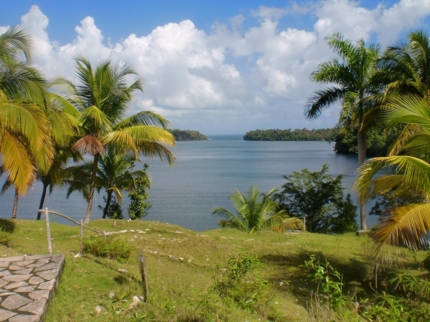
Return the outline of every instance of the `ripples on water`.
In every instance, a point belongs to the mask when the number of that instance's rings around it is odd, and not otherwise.
[[[306,168],[312,171],[320,170],[323,164],[328,163],[330,174],[335,175],[344,174],[344,187],[349,191],[354,182],[358,160],[353,156],[337,155],[333,150],[333,143],[323,142],[275,142],[243,141],[242,135],[230,136],[209,136],[209,141],[178,142],[173,151],[178,160],[173,169],[166,163],[155,160],[144,160],[149,166],[149,172],[152,179],[152,188],[149,192],[149,200],[153,205],[146,220],[155,220],[177,224],[186,228],[201,231],[218,227],[218,218],[211,215],[211,208],[220,206],[233,210],[228,196],[236,189],[246,192],[252,184],[257,184],[262,192],[267,192],[274,187],[280,187],[285,181],[282,176]],[[45,206],[68,215],[77,220],[83,219],[86,209],[86,201],[76,192],[67,200],[65,190],[57,189],[46,199]],[[36,183],[25,198],[20,198],[18,209],[18,218],[35,219],[42,188],[41,183]],[[0,197],[2,204],[1,217],[9,218],[12,210],[13,188]],[[102,203],[102,195],[96,195],[91,219],[101,218],[102,212],[96,206]],[[127,218],[127,198],[124,198],[123,213]]]

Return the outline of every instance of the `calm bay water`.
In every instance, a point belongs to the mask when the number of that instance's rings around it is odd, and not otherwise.
[[[209,136],[209,141],[178,142],[173,151],[178,160],[173,169],[166,163],[155,160],[144,160],[149,166],[149,171],[152,181],[152,187],[149,193],[149,200],[153,205],[145,220],[156,220],[179,225],[186,228],[201,231],[218,227],[218,218],[211,215],[211,208],[220,206],[233,210],[228,196],[236,189],[246,192],[252,184],[256,184],[262,192],[267,192],[274,187],[280,187],[285,181],[282,176],[306,168],[312,171],[320,170],[323,164],[329,164],[329,172],[333,175],[344,174],[344,187],[349,191],[353,184],[358,162],[355,156],[337,155],[333,150],[333,143],[323,142],[272,142],[244,141],[241,134],[232,136]],[[83,219],[86,209],[86,203],[79,193],[74,193],[66,200],[66,190],[56,189],[46,200],[45,206],[65,214],[77,220]],[[41,193],[41,183],[36,183],[25,197],[19,199],[18,218],[35,219]],[[9,189],[0,199],[2,204],[0,217],[10,218],[13,199],[13,189]],[[92,219],[100,219],[103,212],[96,207],[102,203],[102,194],[95,197]],[[127,203],[124,199],[123,212],[127,218]],[[55,221],[62,222],[60,218]]]

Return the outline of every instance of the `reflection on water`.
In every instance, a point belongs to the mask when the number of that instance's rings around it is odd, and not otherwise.
[[[217,228],[218,218],[211,216],[212,207],[221,206],[232,210],[228,196],[236,189],[246,192],[251,184],[257,184],[261,191],[266,192],[275,186],[280,187],[285,181],[282,176],[306,168],[312,171],[320,170],[323,164],[329,164],[329,170],[332,175],[344,174],[344,185],[349,191],[355,179],[358,160],[353,156],[338,155],[333,152],[333,145],[326,142],[271,142],[243,141],[241,136],[212,136],[209,141],[178,142],[176,147],[173,151],[177,158],[177,164],[172,168],[166,163],[155,160],[144,160],[149,166],[149,172],[152,179],[152,188],[149,193],[152,206],[147,220],[156,220],[177,224],[190,229],[201,230]],[[86,202],[77,192],[67,199],[65,190],[56,189],[47,199],[45,205],[51,209],[61,212],[77,220],[83,218],[86,210]],[[41,183],[36,183],[25,198],[20,198],[18,210],[18,218],[35,218],[41,192]],[[13,189],[0,197],[2,201],[1,217],[9,218],[12,209]],[[97,195],[94,201],[92,219],[100,218],[103,213],[96,206],[102,203],[102,195]],[[125,197],[123,205],[123,211],[126,217],[127,201]]]

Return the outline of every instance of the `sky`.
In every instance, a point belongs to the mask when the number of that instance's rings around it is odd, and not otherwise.
[[[144,93],[135,92],[127,114],[148,110],[157,112],[170,121],[170,128],[197,130],[204,134],[240,134],[257,129],[330,128],[338,122],[340,105],[336,104],[326,109],[318,119],[307,120],[304,115],[305,107],[312,93],[325,86],[311,82],[310,76],[319,64],[336,57],[324,40],[335,32],[341,32],[345,38],[354,41],[362,39],[368,44],[378,42],[382,49],[399,41],[405,41],[408,33],[420,29],[429,32],[430,16],[430,0],[308,0],[304,1],[258,0],[179,1],[173,0],[92,0],[50,0],[16,0],[3,2],[0,17],[0,34],[9,28],[20,25],[33,37],[32,63],[42,70],[49,81],[62,76],[76,83],[74,58],[84,56],[94,65],[109,60],[114,64],[129,64],[145,82]]]

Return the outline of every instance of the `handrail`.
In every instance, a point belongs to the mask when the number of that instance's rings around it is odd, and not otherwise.
[[[65,215],[56,211],[50,210],[48,208],[48,212],[52,214],[57,215],[70,221],[80,226],[81,225],[80,223]],[[89,227],[85,225],[83,225],[83,227],[88,229],[99,234],[104,234],[104,233],[100,231]],[[37,211],[43,213],[47,210],[43,209],[41,209]]]

